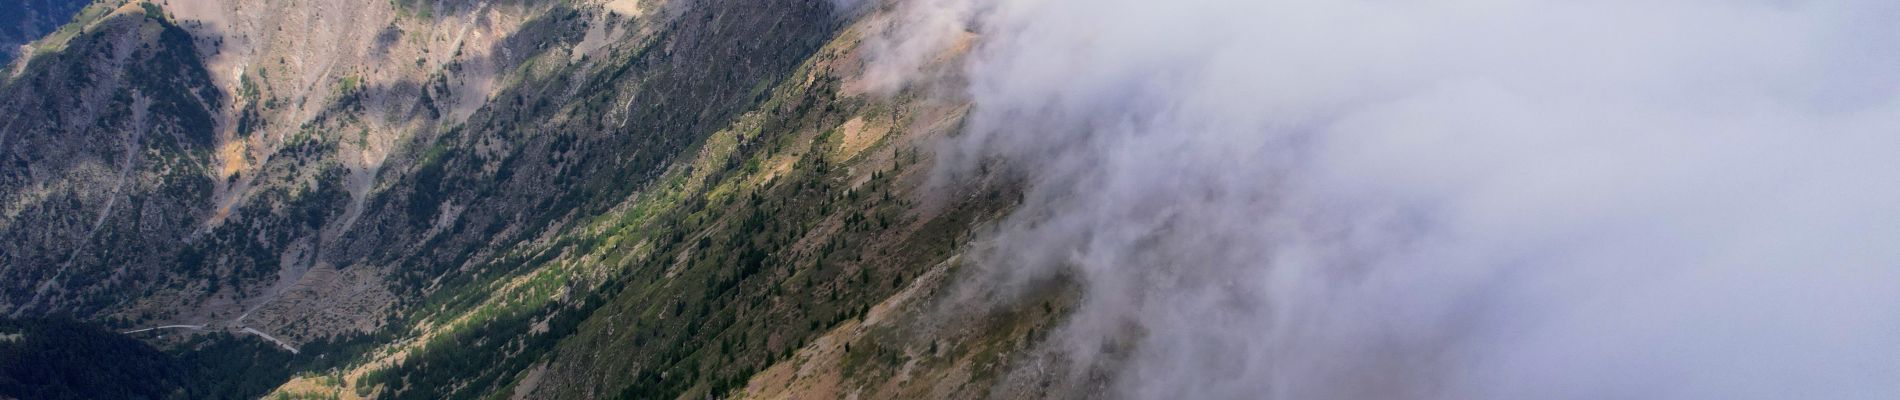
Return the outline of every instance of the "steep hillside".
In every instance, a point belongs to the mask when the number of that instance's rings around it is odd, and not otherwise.
[[[273,5],[233,2],[100,3],[60,34],[46,37],[5,86],[5,171],[0,310],[15,316],[68,315],[99,321],[177,352],[201,352],[213,344],[192,338],[268,343],[295,354],[284,366],[256,369],[257,376],[298,375],[275,390],[280,395],[464,398],[505,394],[533,397],[695,397],[735,393],[753,376],[940,268],[976,228],[1014,202],[1007,184],[972,182],[967,195],[925,197],[930,141],[957,130],[967,105],[932,86],[892,93],[866,92],[863,38],[876,20],[816,0],[560,3],[556,4],[320,1]]]
[[[464,290],[436,293],[406,325],[420,327],[405,335],[415,337],[373,350],[367,363],[294,380],[278,393],[409,398],[471,397],[494,393],[531,398],[625,398],[722,397],[742,392],[750,376],[791,356],[835,327],[864,317],[882,299],[901,293],[928,274],[943,275],[943,268],[982,221],[993,218],[1014,201],[1006,184],[974,182],[954,196],[931,199],[922,192],[929,171],[928,144],[956,130],[968,105],[918,90],[888,96],[863,92],[861,36],[866,24],[847,28],[788,78],[760,93],[765,101],[704,141],[657,180],[663,183],[553,237],[476,267],[495,278],[468,281]]]
[[[61,310],[84,315],[120,308],[167,276],[190,273],[197,263],[177,261],[176,246],[206,214],[200,211],[210,201],[217,112],[229,100],[213,86],[195,51],[193,36],[166,18],[129,5],[87,23],[85,29],[32,59],[21,76],[6,83],[0,103],[0,145],[8,166],[0,176],[5,205],[0,225],[0,275],[6,276],[0,310],[15,316]]]
[[[61,45],[64,51],[39,55],[7,88],[13,113],[7,138],[16,168],[9,169],[7,233],[10,245],[6,310],[14,315],[56,313],[110,316],[125,323],[230,321],[272,328],[297,327],[290,337],[315,337],[374,328],[390,306],[432,290],[460,269],[619,203],[663,172],[671,160],[758,100],[760,88],[783,76],[821,42],[832,24],[821,3],[747,3],[680,7],[678,15],[647,18],[600,6],[446,5],[376,9],[327,4],[267,12],[237,4],[211,11],[129,3]],[[315,38],[281,31],[329,26],[322,18],[379,19],[389,23]],[[87,241],[126,242],[135,247],[82,245]],[[114,273],[151,275],[141,279],[105,279]],[[348,9],[368,15],[331,15],[327,9]],[[152,128],[141,117],[171,124]]]

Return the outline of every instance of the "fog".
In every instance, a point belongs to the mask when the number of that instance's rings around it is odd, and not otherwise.
[[[982,36],[966,70],[973,109],[967,130],[940,148],[942,176],[969,176],[984,165],[1005,166],[1028,182],[1023,205],[991,233],[976,258],[991,280],[1005,287],[1065,274],[1081,284],[1081,304],[1043,346],[1067,356],[1072,370],[1108,368],[1105,392],[1129,398],[1578,398],[1900,398],[1900,45],[1900,4],[1886,1],[1178,0],[916,0],[942,12],[912,19],[955,23],[891,30],[893,48],[926,49],[967,28]],[[908,53],[889,51],[878,68],[907,72]]]

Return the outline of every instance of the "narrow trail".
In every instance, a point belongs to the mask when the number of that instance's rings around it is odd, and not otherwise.
[[[206,325],[199,324],[201,325],[168,325],[132,330],[121,332],[124,334],[130,334],[161,329],[185,329],[198,330],[203,331],[206,327]]]
[[[77,258],[87,248],[86,244],[96,237],[100,229],[109,218],[119,198],[123,193],[125,184],[136,170],[136,165],[140,158],[140,145],[147,130],[147,116],[152,100],[134,90],[132,95],[134,100],[131,107],[133,132],[122,145],[124,153],[120,161],[116,177],[103,205],[83,237],[75,244],[73,249],[57,271],[37,287],[32,298],[22,306],[14,310],[8,317],[18,318],[25,311],[39,305],[47,293],[55,286]],[[122,265],[112,276],[114,281],[125,271]]]
[[[276,345],[293,354],[298,354],[300,350],[288,343],[260,330],[250,327],[240,327],[234,332],[245,333],[255,335]],[[207,324],[189,325],[178,324],[176,325],[167,325],[123,331],[122,334],[131,334],[163,329],[184,329],[196,331],[211,331]]]

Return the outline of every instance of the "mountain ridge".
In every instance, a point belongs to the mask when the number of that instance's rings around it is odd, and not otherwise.
[[[123,228],[146,233],[149,250],[125,254],[106,246],[74,252],[69,265],[53,264],[55,243],[19,250],[0,274],[32,285],[0,291],[0,303],[14,316],[69,314],[95,320],[177,352],[212,351],[192,330],[145,329],[179,324],[270,340],[296,352],[287,368],[296,374],[271,395],[401,398],[542,397],[703,397],[743,391],[751,378],[837,326],[864,317],[872,305],[906,290],[917,277],[937,274],[975,228],[1010,207],[1007,184],[981,183],[967,191],[984,195],[921,204],[933,140],[953,133],[968,105],[930,86],[890,94],[864,93],[862,41],[890,9],[839,10],[832,2],[811,0],[561,3],[399,2],[354,8],[351,0],[302,1],[266,14],[243,0],[217,2],[121,2],[75,36],[49,38],[20,72],[0,91],[50,101],[74,82],[55,72],[119,64],[72,57],[136,32],[156,31],[159,61],[88,79],[110,91],[137,76],[188,76],[162,92],[196,97],[146,100],[131,92],[101,103],[132,118],[95,131],[105,140],[75,140],[50,127],[20,135],[50,147],[103,152],[84,168],[48,164],[28,148],[0,143],[22,167],[0,192],[16,204],[38,204],[26,189],[61,183],[75,192],[115,194],[76,203],[111,216],[120,202],[138,204],[147,225],[111,223],[100,235],[124,243]],[[0,235],[33,236],[54,216],[77,214],[18,206],[0,225]],[[192,134],[183,143],[114,154],[93,144],[113,141],[151,147],[178,131]],[[108,190],[112,168],[143,172],[128,191]],[[333,23],[338,17],[358,20],[350,29],[302,36],[296,30]],[[114,271],[138,277],[102,287],[94,276]],[[628,345],[651,350],[605,358],[603,352]],[[84,106],[52,118],[90,121]],[[92,237],[78,221],[58,237]],[[158,168],[140,158],[156,156],[170,163]]]

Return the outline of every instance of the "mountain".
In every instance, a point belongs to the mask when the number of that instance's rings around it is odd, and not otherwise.
[[[1091,0],[12,0],[0,9],[0,398],[238,399],[1385,398],[1897,398],[1894,293],[1900,293],[1900,201],[1898,49],[1891,2],[1689,2]]]
[[[73,317],[153,344],[176,357],[228,353],[233,343],[278,348],[279,356],[214,357],[205,367],[238,381],[278,381],[261,389],[216,392],[218,397],[288,396],[406,398],[688,398],[794,390],[841,396],[840,382],[856,382],[865,395],[969,397],[1052,312],[1048,305],[999,318],[971,314],[955,329],[900,310],[936,298],[974,232],[1012,207],[1017,191],[1001,176],[970,179],[931,194],[933,143],[956,132],[970,106],[944,84],[883,91],[867,78],[867,38],[889,23],[892,8],[807,0],[761,0],[520,2],[323,0],[277,3],[246,0],[139,2],[105,0],[87,7],[60,31],[35,41],[0,89],[0,201],[0,311],[13,318]],[[834,371],[820,389],[770,388],[803,364]],[[906,359],[930,362],[904,370],[939,372],[942,385],[885,383]],[[952,78],[959,47],[929,66]],[[943,330],[946,340],[890,336]]]

